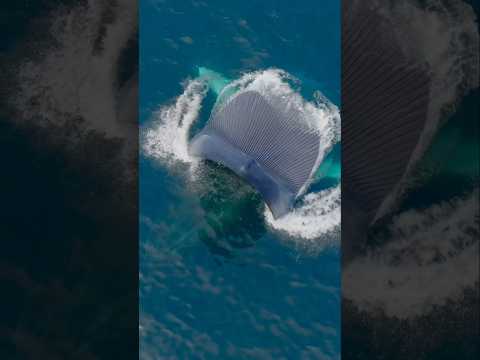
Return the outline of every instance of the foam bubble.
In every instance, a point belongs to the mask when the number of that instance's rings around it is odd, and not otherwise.
[[[338,108],[329,101],[319,92],[314,93],[312,101],[307,101],[292,87],[297,80],[284,71],[277,69],[266,70],[247,73],[226,85],[222,82],[222,88],[213,111],[217,111],[232,97],[246,91],[258,91],[273,106],[280,112],[287,113],[294,111],[298,114],[301,121],[320,134],[320,151],[313,174],[332,146],[340,140],[340,116]],[[186,82],[183,93],[170,104],[161,106],[152,116],[152,121],[144,132],[142,148],[146,155],[159,161],[170,167],[174,167],[179,164],[187,165],[191,174],[198,174],[197,168],[198,162],[188,152],[189,131],[197,118],[211,81],[203,72],[198,78]],[[277,220],[273,219],[267,207],[264,214],[268,226],[274,231],[279,231],[302,241],[312,242],[322,237],[339,238],[331,235],[338,232],[340,224],[340,186],[305,195],[291,213]],[[208,71],[214,73],[216,78],[220,78],[220,74]],[[191,180],[196,181],[197,176],[192,176]],[[308,183],[303,190],[307,189]]]
[[[340,227],[341,213],[340,209],[341,201],[341,196],[340,185],[336,187],[305,195],[304,197],[292,212],[280,218],[275,220],[270,211],[266,208],[265,215],[266,221],[272,230],[282,232],[286,234],[290,237],[295,237],[300,241],[317,239],[322,238],[329,242],[338,237]],[[324,245],[327,243],[319,244],[316,245]]]
[[[153,121],[145,131],[143,138],[142,148],[145,154],[150,157],[163,162],[167,165],[172,166],[180,162],[184,164],[191,165],[195,164],[195,158],[191,157],[188,152],[189,130],[197,118],[204,98],[208,89],[205,82],[198,79],[186,81],[184,92],[177,98],[173,104],[161,106],[160,109],[153,114]]]

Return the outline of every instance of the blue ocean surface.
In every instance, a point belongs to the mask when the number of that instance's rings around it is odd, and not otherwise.
[[[195,1],[141,0],[140,5],[140,176],[140,355],[144,359],[340,359],[340,245],[339,241],[340,191],[340,153],[339,138],[333,135],[338,129],[340,98],[340,3],[336,1],[303,1],[292,6],[291,1]],[[325,150],[313,181],[291,215],[280,221],[274,221],[258,194],[228,170],[212,163],[195,162],[186,151],[187,140],[205,124],[213,108],[238,92],[253,88],[271,97],[284,98],[303,112],[305,121],[316,123],[325,134]]]

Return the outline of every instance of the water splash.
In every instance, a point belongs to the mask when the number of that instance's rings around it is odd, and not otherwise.
[[[342,276],[349,285],[344,288],[343,296],[354,301],[361,310],[368,311],[383,310],[386,315],[401,318],[410,318],[429,312],[437,305],[445,305],[449,299],[461,297],[464,290],[478,282],[479,268],[479,245],[478,234],[475,230],[478,226],[478,188],[469,195],[435,205],[425,210],[409,210],[395,217],[389,229],[390,234],[388,243],[365,256],[356,259],[345,268]],[[364,288],[370,289],[367,293]]]
[[[186,82],[184,88],[184,92],[177,98],[173,104],[163,106],[153,114],[152,121],[144,132],[142,142],[142,149],[147,156],[162,162],[169,166],[173,166],[180,162],[189,165],[195,165],[196,159],[190,156],[188,152],[188,138],[190,129],[197,118],[204,98],[208,89],[206,82],[201,79],[194,79]]]
[[[161,106],[152,116],[152,120],[144,132],[142,148],[146,155],[170,167],[180,164],[186,165],[191,169],[197,169],[198,162],[188,154],[189,131],[198,117],[203,101],[209,89],[218,96],[213,111],[217,111],[233,96],[246,91],[258,91],[273,106],[280,112],[296,111],[300,116],[300,120],[322,135],[316,169],[320,165],[332,148],[340,139],[340,116],[338,108],[319,92],[315,92],[313,101],[304,100],[295,87],[298,82],[295,78],[286,72],[278,69],[271,69],[246,73],[236,80],[230,81],[217,72],[199,66],[199,77],[186,82],[183,92],[173,103]],[[284,234],[301,242],[306,241],[313,243],[313,239],[339,239],[334,234],[339,234],[340,218],[340,186],[307,194],[299,202],[292,213],[279,220],[272,219],[269,209],[265,207],[264,216],[267,225],[273,231]],[[339,170],[339,159],[329,159],[329,167]],[[307,191],[308,184],[303,190]]]

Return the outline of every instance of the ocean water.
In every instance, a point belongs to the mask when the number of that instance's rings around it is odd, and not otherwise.
[[[292,7],[289,1],[174,1],[141,0],[140,5],[140,280],[140,350],[142,358],[207,359],[334,359],[340,358],[340,115],[340,5],[338,1],[313,2],[305,1]],[[225,168],[191,158],[187,151],[188,140],[205,124],[213,108],[220,106],[231,96],[252,89],[259,91],[269,100],[295,108],[302,114],[301,119],[322,134],[321,161],[312,183],[291,214],[275,221],[256,192]]]

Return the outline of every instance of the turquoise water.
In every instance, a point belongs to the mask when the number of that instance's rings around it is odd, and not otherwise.
[[[340,82],[340,10],[338,1],[324,1],[321,8],[315,1],[306,1],[292,8],[289,1],[207,1],[145,1],[140,1],[140,120],[142,128],[140,167],[140,349],[142,358],[219,359],[286,359],[315,358],[336,359],[340,357],[340,257],[338,236],[339,206],[325,210],[324,191],[338,191],[340,153],[338,144],[327,152],[306,195],[312,198],[306,203],[299,202],[297,214],[284,223],[269,222],[267,210],[257,193],[226,169],[212,164],[194,164],[185,153],[185,141],[206,122],[213,107],[236,92],[249,86],[265,87],[274,96],[285,94],[306,109],[313,105],[318,110],[323,103],[314,92],[319,91],[334,105],[339,106]],[[310,212],[326,210],[325,219]],[[332,110],[324,110],[327,118]]]

